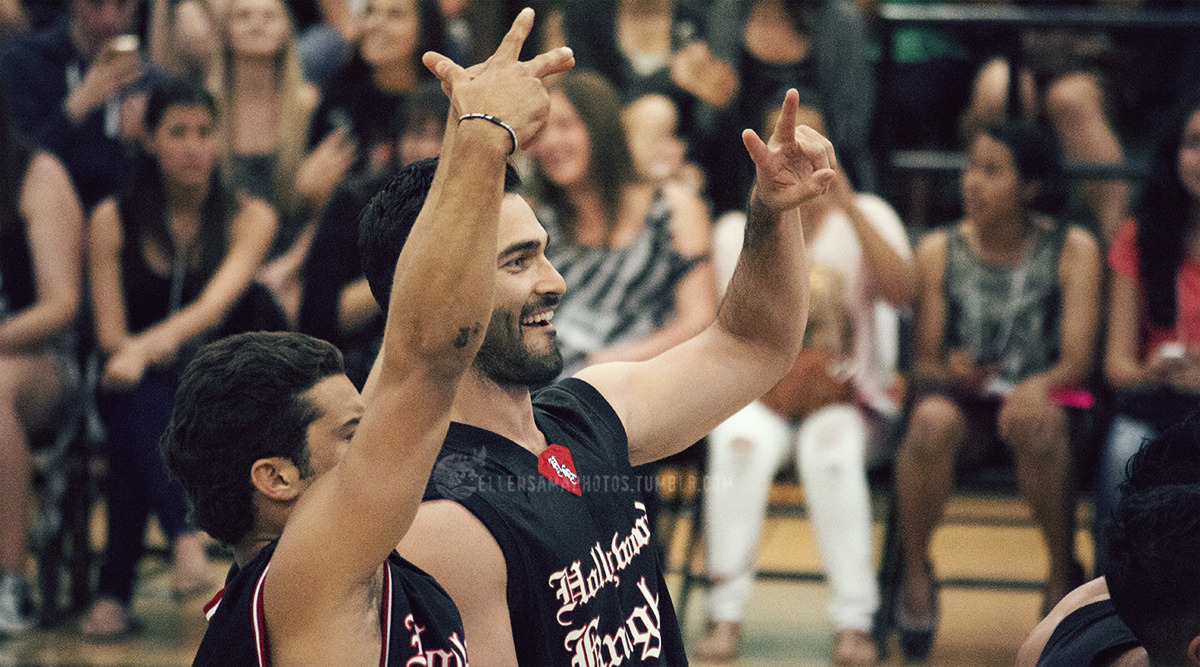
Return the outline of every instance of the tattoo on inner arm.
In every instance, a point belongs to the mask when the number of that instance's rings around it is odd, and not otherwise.
[[[482,329],[480,323],[475,323],[468,327],[460,327],[457,335],[454,341],[454,347],[460,349],[468,345],[471,339],[478,335]]]

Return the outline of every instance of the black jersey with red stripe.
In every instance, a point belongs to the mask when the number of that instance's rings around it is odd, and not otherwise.
[[[424,498],[457,501],[483,523],[504,553],[507,578],[507,601],[518,664],[523,666],[574,665],[593,667],[676,666],[687,664],[679,627],[657,557],[645,495],[652,480],[638,477],[630,466],[627,437],[621,419],[598,391],[583,381],[569,378],[539,391],[533,397],[535,421],[550,445],[540,456],[491,431],[452,422]]]
[[[461,617],[450,597],[432,577],[404,559],[393,551],[388,558],[383,577],[380,616],[381,628],[380,667],[414,664],[443,665],[447,667],[468,667]],[[270,666],[270,649],[263,608],[263,586],[277,542],[272,542],[261,550],[245,568],[232,566],[223,589],[205,607],[208,626],[193,663],[194,666],[227,667],[233,665]]]

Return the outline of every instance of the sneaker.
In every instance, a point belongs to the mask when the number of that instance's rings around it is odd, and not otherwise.
[[[29,588],[23,578],[18,575],[9,574],[0,576],[0,634],[8,635],[26,633],[36,625],[33,602],[29,592]]]

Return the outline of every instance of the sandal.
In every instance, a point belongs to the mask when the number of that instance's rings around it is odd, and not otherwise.
[[[908,661],[925,661],[931,652],[934,634],[940,614],[939,601],[939,585],[933,574],[931,565],[926,563],[926,570],[930,584],[931,614],[927,621],[915,621],[904,606],[903,581],[901,584],[900,593],[896,598],[894,617],[895,626],[903,654]]]

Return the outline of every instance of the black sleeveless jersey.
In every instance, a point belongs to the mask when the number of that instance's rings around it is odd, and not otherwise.
[[[381,634],[380,667],[415,664],[444,665],[448,667],[468,667],[461,619],[451,599],[433,578],[402,558],[394,550],[388,559],[384,571],[380,613]],[[245,569],[232,566],[224,588],[204,607],[209,623],[194,661],[193,666],[227,667],[241,665],[265,667],[271,664],[269,643],[266,631],[262,588],[276,544],[272,542],[261,550]]]
[[[535,420],[551,446],[539,456],[492,432],[452,422],[424,499],[449,499],[461,504],[485,525],[504,553],[507,573],[507,599],[517,659],[524,666],[687,665],[675,614],[657,557],[642,489],[630,466],[627,437],[618,416],[593,386],[571,378],[537,392],[534,397]]]
[[[1081,607],[1072,612],[1059,623],[1044,647],[1037,663],[1037,667],[1086,667],[1094,665],[1108,666],[1115,658],[1141,645],[1129,628],[1118,616],[1110,599],[1104,599]]]

